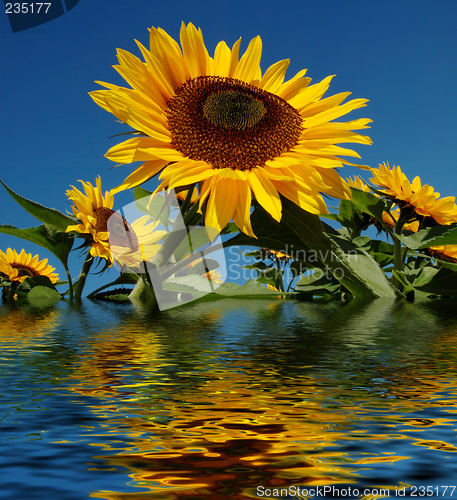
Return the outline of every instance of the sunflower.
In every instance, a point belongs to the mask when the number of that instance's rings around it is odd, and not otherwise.
[[[363,179],[358,176],[354,176],[354,178],[349,177],[346,180],[348,186],[351,187],[370,193],[371,191],[368,185]],[[352,195],[351,194],[350,199],[352,199]]]
[[[221,276],[219,272],[215,270],[212,270],[210,271],[201,275],[208,278],[207,279],[215,283],[223,283],[222,277]]]
[[[186,198],[188,194],[188,190],[181,190],[183,191],[176,192],[176,197],[178,200],[185,201]],[[194,187],[192,193],[191,197],[190,204],[193,204],[198,200],[199,196],[197,188]]]
[[[143,262],[151,262],[161,247],[160,241],[167,232],[164,230],[155,230],[159,224],[159,220],[152,222],[150,216],[146,215],[134,221],[129,225],[123,218],[123,223],[124,227],[116,231],[116,225],[121,221],[116,218],[110,219],[108,223],[109,234],[119,235],[122,232],[125,236],[125,224],[130,228],[131,234],[129,239],[120,240],[119,236],[115,236],[113,241],[119,244],[111,244],[110,249],[115,262],[125,271],[128,269],[138,272],[141,268]],[[114,227],[111,226],[111,220],[114,220]]]
[[[390,211],[390,215],[388,211],[383,211],[382,218],[385,223],[389,226],[393,228],[398,220],[400,216],[400,209],[394,206]],[[403,229],[413,232],[417,232],[419,229],[419,221],[416,220],[409,223],[403,224]]]
[[[150,49],[137,42],[144,58],[144,62],[125,50],[118,50],[119,65],[114,67],[132,88],[97,82],[108,89],[91,92],[91,96],[96,103],[136,130],[138,135],[110,149],[105,156],[118,163],[143,162],[113,193],[136,186],[160,173],[159,190],[177,188],[200,183],[200,211],[207,200],[205,224],[220,231],[232,218],[243,233],[253,236],[250,219],[252,197],[278,222],[283,214],[280,194],[312,214],[328,213],[321,193],[341,198],[345,196],[345,184],[335,169],[349,163],[337,155],[360,157],[354,150],[339,147],[339,143],[372,144],[369,138],[353,131],[368,128],[369,119],[359,119],[347,122],[331,122],[351,111],[366,106],[367,99],[355,99],[342,104],[351,93],[342,93],[323,99],[333,76],[313,85],[303,69],[289,80],[284,81],[289,60],[282,60],[272,65],[262,74],[260,66],[262,43],[260,37],[253,38],[243,56],[239,59],[240,39],[230,48],[222,40],[216,47],[214,57],[210,57],[204,43],[202,32],[191,25],[182,25],[180,36],[182,49],[163,29],[150,28]]]
[[[148,215],[141,217],[131,224],[117,212],[113,210],[114,200],[112,191],[106,191],[103,196],[100,177],[97,177],[95,187],[89,182],[80,181],[84,189],[84,193],[73,186],[66,194],[73,203],[73,214],[80,222],[79,224],[68,226],[66,232],[74,231],[80,233],[87,241],[87,245],[90,245],[90,256],[107,259],[109,267],[116,260],[121,267],[138,267],[143,260],[151,261],[161,246],[157,243],[167,231],[155,231],[159,222],[148,224],[150,220]]]
[[[446,225],[457,221],[457,206],[455,203],[455,197],[447,197],[439,199],[440,193],[434,192],[434,188],[426,184],[422,186],[420,178],[416,176],[411,184],[406,176],[401,170],[399,166],[390,169],[388,164],[380,164],[378,169],[371,169],[374,176],[370,181],[379,186],[381,191],[389,198],[396,202],[400,208],[407,207],[411,207],[418,216],[432,218],[434,224]]]
[[[442,260],[449,261],[447,262],[457,263],[457,245],[442,245],[428,248],[428,250],[432,256],[434,256]]]
[[[291,257],[285,253],[269,249],[264,248],[263,250],[265,250],[270,258],[273,260],[276,259],[283,261],[288,261]]]
[[[47,265],[48,259],[44,259],[40,261],[38,254],[32,257],[32,253],[26,254],[24,248],[19,255],[15,250],[8,248],[6,253],[0,250],[0,274],[6,277],[9,281],[21,283],[28,277],[41,276],[45,276],[49,278],[53,284],[59,280],[58,274],[54,273],[55,268],[49,265]]]

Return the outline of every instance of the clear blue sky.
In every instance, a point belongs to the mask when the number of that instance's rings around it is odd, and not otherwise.
[[[81,1],[73,10],[49,23],[13,35],[5,12],[0,15],[0,88],[2,97],[0,129],[0,176],[14,191],[43,204],[64,211],[69,207],[65,193],[71,184],[78,185],[78,179],[92,182],[101,174],[104,189],[114,188],[132,171],[132,167],[124,166],[109,170],[114,164],[102,155],[121,139],[109,136],[128,130],[93,102],[88,92],[99,88],[94,79],[124,85],[124,81],[112,67],[116,62],[116,47],[141,55],[133,39],[148,45],[148,27],[159,26],[178,39],[181,20],[201,27],[210,55],[220,40],[225,40],[230,47],[241,35],[243,50],[253,36],[260,35],[263,41],[262,70],[281,59],[290,58],[289,78],[302,68],[307,68],[314,82],[336,73],[327,95],[352,90],[352,97],[370,99],[368,106],[349,115],[348,119],[367,117],[374,121],[368,133],[374,142],[372,146],[356,146],[363,163],[373,166],[385,161],[400,166],[411,180],[417,174],[444,196],[457,196],[457,163],[452,153],[457,138],[457,29],[457,2],[453,0],[428,1],[422,0],[305,0],[284,2],[252,1],[216,2],[212,1]],[[22,228],[40,224],[12,201],[5,191],[0,191],[0,221]],[[63,278],[63,270],[52,254],[27,242],[0,234],[0,249],[10,246],[48,257]],[[116,196],[116,209],[133,200],[130,192]],[[115,272],[110,277],[92,278],[91,283],[97,286],[115,277]],[[81,261],[73,257],[71,269],[75,277],[79,272]],[[345,177],[360,172],[348,167],[341,172]]]

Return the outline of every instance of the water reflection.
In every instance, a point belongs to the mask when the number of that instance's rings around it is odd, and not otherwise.
[[[28,320],[15,311],[5,314],[0,339],[10,347],[4,352],[7,362],[1,367],[0,380],[8,380],[14,396],[0,401],[6,410],[7,437],[22,443],[32,431],[41,436],[36,449],[46,456],[46,474],[56,476],[58,449],[77,450],[78,460],[69,473],[78,478],[78,484],[60,488],[59,498],[145,499],[258,498],[256,487],[306,487],[329,485],[394,488],[400,484],[447,484],[454,477],[456,405],[456,320],[447,313],[445,302],[410,303],[388,300],[341,305],[259,300],[242,301],[234,299],[194,304],[151,317],[132,308],[84,304],[80,310],[67,306]],[[7,491],[21,499],[35,479],[20,487],[10,480]],[[35,418],[24,418],[17,409],[26,402]],[[40,396],[47,409],[30,402],[30,395]],[[21,468],[30,470],[35,466],[28,454]],[[45,488],[39,498],[51,498]],[[8,457],[16,458],[10,447]]]

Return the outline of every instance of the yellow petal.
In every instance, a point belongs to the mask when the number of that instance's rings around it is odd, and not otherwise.
[[[278,222],[281,220],[282,211],[282,207],[279,195],[277,190],[273,184],[263,172],[262,168],[258,168],[248,173],[248,182],[256,199],[263,208]]]
[[[278,91],[284,80],[285,74],[289,65],[290,60],[286,59],[278,62],[268,68],[261,80],[259,86],[261,88],[268,92],[275,93]]]
[[[251,190],[246,182],[238,182],[238,187],[239,201],[236,208],[235,212],[233,215],[233,219],[235,223],[242,232],[247,235],[252,237],[257,238],[252,230],[250,214],[251,204]]]
[[[231,52],[225,41],[220,41],[215,50],[214,59],[214,75],[225,77],[229,77],[230,72],[231,60]]]
[[[154,160],[152,161],[148,161],[139,166],[136,170],[125,179],[123,183],[111,191],[112,194],[115,194],[121,191],[131,188],[135,187],[145,182],[157,174],[168,162],[164,160]]]
[[[262,43],[261,39],[258,35],[250,42],[246,51],[237,64],[233,77],[244,81],[251,84],[253,80],[261,80],[261,75],[260,62],[262,51]]]
[[[212,73],[212,61],[205,46],[201,29],[197,30],[193,24],[189,23],[187,28],[183,22],[182,25],[180,35],[182,50],[183,48],[183,55],[190,72],[190,76],[194,78],[198,76],[203,76]]]
[[[233,217],[237,207],[239,195],[237,188],[237,181],[231,178],[215,177],[211,192],[206,209],[205,224],[218,230],[219,233]]]

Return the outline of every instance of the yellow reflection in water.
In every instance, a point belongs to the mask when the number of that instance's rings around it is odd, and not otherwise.
[[[39,314],[34,314],[27,310],[20,309],[16,309],[0,315],[0,348],[3,352],[23,349],[26,350],[31,347],[43,347],[48,343],[41,343],[46,334],[54,330],[59,321],[60,313],[55,308]]]
[[[205,345],[198,333],[216,326],[224,319],[224,312],[212,304],[211,312],[194,318],[191,328],[186,328],[179,346],[185,354],[186,343],[200,341],[197,355],[193,346],[193,364],[187,367],[180,351],[174,358],[159,327],[134,324],[130,319],[127,327],[103,331],[93,339],[90,348],[79,359],[79,367],[72,376],[72,390],[80,394],[93,396],[98,399],[89,408],[99,419],[101,425],[93,428],[93,446],[111,453],[93,456],[98,461],[88,465],[91,470],[127,470],[131,479],[128,485],[142,488],[143,492],[131,493],[100,491],[92,493],[91,497],[115,500],[149,498],[173,499],[182,496],[216,498],[258,498],[255,487],[262,485],[266,487],[327,485],[358,482],[357,465],[371,463],[392,463],[409,457],[392,454],[373,455],[356,458],[335,449],[352,433],[352,439],[367,440],[384,439],[384,435],[354,429],[354,423],[363,411],[360,405],[344,404],[337,408],[328,404],[340,389],[331,386],[325,377],[296,375],[288,380],[278,373],[276,366],[256,363],[247,355],[228,362],[224,350],[215,350],[213,344]],[[119,440],[119,434],[128,439]]]

